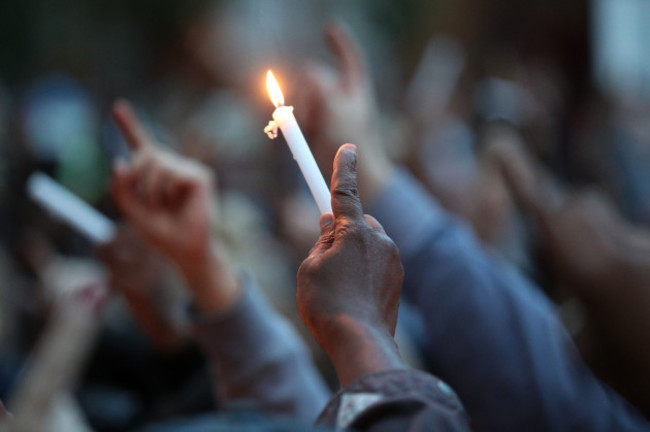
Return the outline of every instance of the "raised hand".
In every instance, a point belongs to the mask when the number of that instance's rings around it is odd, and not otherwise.
[[[335,158],[331,189],[333,214],[326,213],[320,218],[321,233],[318,241],[299,269],[297,300],[299,312],[303,320],[335,364],[341,381],[344,385],[364,374],[385,369],[403,367],[393,339],[396,324],[403,274],[403,270],[397,248],[378,222],[372,216],[364,215],[357,190],[356,147],[346,143],[338,152]]]
[[[509,145],[498,149],[496,156],[507,185],[515,201],[522,210],[531,217],[540,230],[542,246],[546,252],[550,254],[551,261],[563,279],[579,290],[583,288],[591,290],[608,287],[611,283],[615,283],[620,275],[621,260],[626,254],[627,243],[626,226],[612,203],[595,190],[571,193],[566,191],[544,170],[535,164],[521,148]]]
[[[110,286],[126,300],[134,317],[151,340],[161,349],[175,348],[184,338],[175,324],[172,311],[180,297],[177,291],[177,281],[169,270],[167,261],[149,245],[145,244],[129,225],[119,227],[112,241],[98,248],[98,255],[105,265],[110,275]]]
[[[205,255],[210,245],[210,224],[214,178],[210,171],[202,165],[158,148],[142,126],[129,105],[124,102],[117,102],[113,111],[114,117],[134,153],[133,161],[129,164],[119,160],[115,165],[112,187],[113,197],[120,208],[135,227],[146,239],[178,263],[191,262]]]
[[[214,180],[212,173],[201,164],[158,148],[143,127],[127,102],[116,102],[113,111],[113,116],[133,151],[133,160],[129,163],[120,160],[115,164],[111,188],[112,196],[120,209],[142,238],[176,263],[188,282],[199,307],[209,310],[221,309],[234,301],[238,288],[238,284],[223,251],[211,241],[211,226],[213,204]]]
[[[304,74],[304,80],[297,93],[296,114],[308,138],[320,167],[325,175],[331,175],[331,160],[342,142],[355,142],[362,151],[359,160],[359,186],[365,199],[370,202],[388,180],[391,167],[382,147],[379,129],[378,109],[372,88],[372,84],[365,67],[360,51],[347,31],[341,25],[330,25],[325,32],[325,39],[337,62],[336,69],[318,62],[307,67]]]

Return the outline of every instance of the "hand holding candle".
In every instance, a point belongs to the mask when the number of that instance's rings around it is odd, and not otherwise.
[[[280,89],[270,69],[267,74],[267,88],[272,101],[276,107],[276,109],[273,114],[273,119],[264,130],[271,138],[277,137],[277,128],[280,128],[294,157],[298,164],[321,213],[332,213],[330,192],[293,114],[293,107],[289,106],[284,106],[284,98]]]

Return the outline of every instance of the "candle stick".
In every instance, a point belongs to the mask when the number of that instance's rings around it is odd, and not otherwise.
[[[27,183],[29,196],[56,216],[75,228],[96,244],[105,244],[112,240],[116,230],[113,222],[81,199],[43,173],[38,172],[31,175]]]
[[[277,128],[281,130],[290,149],[294,157],[297,162],[311,192],[317,204],[321,214],[325,213],[332,212],[330,192],[305,139],[293,114],[293,106],[284,106],[284,98],[278,84],[270,70],[267,72],[267,88],[272,101],[276,107],[273,113],[273,119],[264,130],[271,138],[277,137]]]

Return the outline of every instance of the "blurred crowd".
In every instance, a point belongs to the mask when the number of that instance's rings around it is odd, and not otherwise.
[[[547,338],[545,331],[527,333],[526,308],[517,313],[495,300],[500,272],[513,272],[526,281],[508,286],[542,297],[578,351],[580,374],[592,374],[640,419],[650,415],[650,90],[614,91],[598,82],[593,65],[597,29],[591,19],[597,2],[417,1],[178,0],[140,1],[27,0],[0,4],[0,375],[0,401],[11,403],[48,335],[67,326],[60,299],[66,291],[102,287],[83,298],[89,310],[81,327],[58,343],[79,349],[65,394],[57,396],[55,410],[65,417],[59,430],[123,431],[228,409],[213,392],[210,358],[192,336],[187,277],[176,260],[143,233],[115,199],[115,160],[127,164],[136,159],[133,140],[111,116],[111,106],[118,97],[128,99],[157,148],[207,166],[214,177],[210,232],[227,253],[233,269],[256,280],[263,295],[298,331],[330,389],[337,390],[337,374],[328,355],[310,335],[296,307],[296,272],[319,238],[319,213],[283,138],[271,140],[262,132],[274,112],[264,84],[267,69],[273,69],[329,185],[335,152],[346,141],[359,146],[359,192],[366,211],[380,203],[391,175],[407,175],[459,226],[472,232],[480,244],[467,246],[461,236],[431,262],[407,263],[418,251],[399,238],[402,233],[374,214],[400,249],[406,273],[405,289],[419,275],[436,288],[473,279],[488,286],[484,292],[460,289],[466,299],[503,314],[503,325],[481,325],[479,312],[454,313],[455,297],[443,293],[433,302],[450,315],[435,331],[453,335],[461,327],[484,343],[475,350],[441,353],[456,340],[431,335],[433,315],[445,315],[416,294],[401,301],[395,338],[406,364],[438,375],[456,391],[475,430],[518,430],[516,421],[500,423],[482,412],[481,390],[465,392],[471,385],[453,371],[484,351],[487,357],[520,327],[525,337]],[[32,201],[25,190],[28,177],[42,171],[117,223],[117,232],[108,244],[97,245]],[[510,365],[510,371],[492,371],[495,396],[516,386],[515,379],[544,367],[545,356]],[[471,273],[448,282],[443,277],[426,279],[424,270],[446,262]],[[467,252],[465,263],[452,262],[451,254],[477,250],[489,257],[489,264]],[[545,430],[591,430],[586,427],[564,428],[550,419]],[[609,407],[586,396],[585,407],[606,411]],[[540,384],[538,406],[554,395]],[[504,352],[494,351],[495,364],[509,365]],[[504,407],[492,416],[517,418]],[[409,221],[412,208],[393,208]],[[541,372],[530,382],[556,380]],[[571,387],[572,379],[559,377],[557,381]]]

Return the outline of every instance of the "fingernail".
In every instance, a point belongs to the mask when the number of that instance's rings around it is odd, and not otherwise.
[[[356,145],[348,143],[347,143],[345,144],[344,145],[344,150],[351,153],[356,157],[357,155],[357,149]]]

